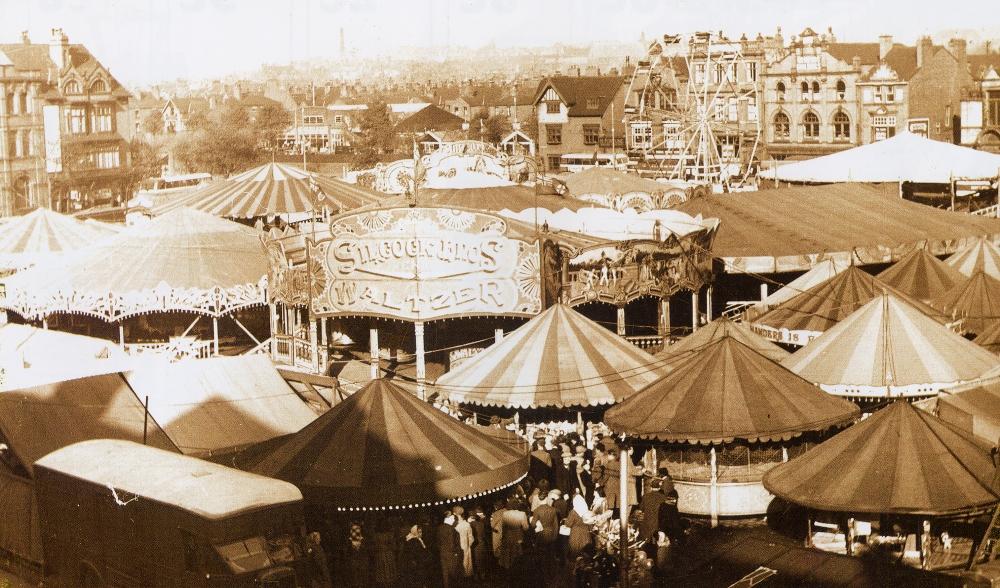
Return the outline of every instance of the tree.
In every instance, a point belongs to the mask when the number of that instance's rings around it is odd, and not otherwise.
[[[360,131],[355,144],[356,151],[353,163],[353,169],[366,169],[372,167],[381,160],[383,156],[394,151],[397,139],[389,106],[384,100],[378,99],[368,105],[359,122]]]
[[[205,171],[215,174],[228,176],[235,172],[245,170],[261,163],[266,159],[266,153],[259,140],[258,130],[251,123],[249,114],[246,109],[238,105],[228,105],[218,112],[216,116],[199,118],[186,137],[177,143],[175,154],[184,166],[191,171]]]
[[[481,111],[470,121],[470,132],[474,137],[477,132],[482,141],[496,145],[511,131],[512,127],[510,122],[505,115],[497,115],[489,116],[485,111]]]
[[[133,196],[145,179],[159,176],[161,169],[160,162],[162,158],[151,145],[135,138],[127,144],[127,151],[128,155],[122,168],[122,173],[120,181],[120,192],[126,201]]]
[[[258,110],[253,122],[253,127],[261,147],[267,151],[272,152],[277,150],[285,133],[291,125],[292,121],[289,113],[284,108],[274,105],[269,105]]]
[[[162,133],[164,129],[162,114],[161,112],[157,110],[148,114],[142,123],[142,127],[145,132],[151,135],[158,135]]]

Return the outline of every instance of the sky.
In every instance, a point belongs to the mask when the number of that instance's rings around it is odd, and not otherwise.
[[[27,30],[33,42],[48,42],[51,28],[62,27],[72,43],[85,43],[124,85],[135,86],[179,78],[200,79],[256,70],[261,64],[339,56],[339,30],[343,28],[347,47],[361,55],[399,55],[402,47],[423,46],[479,47],[494,42],[498,47],[588,43],[606,41],[637,41],[641,35],[723,30],[730,36],[772,34],[779,25],[786,39],[809,26],[822,33],[830,26],[839,39],[847,41],[876,41],[879,34],[891,34],[900,42],[913,43],[918,36],[948,29],[979,29],[985,14],[996,14],[996,0],[737,0],[163,0],[0,0],[0,42],[19,42],[21,31]],[[1000,28],[988,33],[1000,37]]]

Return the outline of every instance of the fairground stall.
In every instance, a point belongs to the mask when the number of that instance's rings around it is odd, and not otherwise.
[[[929,569],[963,568],[970,563],[973,544],[982,538],[968,517],[992,508],[1000,499],[996,466],[990,452],[969,435],[905,401],[896,401],[797,457],[769,471],[762,480],[766,489],[786,501],[807,508],[807,534],[809,544],[821,549],[850,554],[880,555]]]
[[[246,310],[266,304],[267,254],[255,229],[188,209],[179,209],[141,226],[132,227],[63,258],[22,271],[4,280],[0,305],[25,319],[65,330],[82,330],[117,341],[135,353],[151,352],[203,357],[220,353],[220,318],[231,318],[233,328],[224,334],[222,343],[245,349],[260,346],[267,337],[266,314]],[[209,327],[199,323],[203,316],[212,320]],[[180,313],[196,314],[193,321]]]
[[[860,415],[859,409],[849,402],[830,395],[731,336],[724,335],[696,350],[666,375],[608,410],[604,419],[613,432],[653,444],[659,466],[667,468],[678,492],[680,512],[710,517],[714,527],[720,517],[765,514],[772,497],[760,484],[764,473],[825,438],[827,430],[850,423]]]

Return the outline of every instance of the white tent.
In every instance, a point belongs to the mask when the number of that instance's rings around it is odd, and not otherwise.
[[[905,132],[891,138],[813,159],[781,165],[774,169],[760,172],[762,178],[793,182],[827,183],[848,182],[877,183],[884,182],[947,183],[954,179],[992,179],[1000,175],[1000,155],[993,154],[934,140]]]
[[[849,267],[845,264],[837,264],[831,259],[826,259],[816,263],[811,269],[786,285],[769,295],[763,300],[755,305],[759,310],[765,310],[775,307],[809,289],[832,278]]]

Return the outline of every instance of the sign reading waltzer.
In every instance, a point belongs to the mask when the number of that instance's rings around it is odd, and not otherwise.
[[[424,320],[466,315],[534,315],[541,311],[538,245],[507,237],[507,223],[500,217],[467,211],[432,208],[403,208],[360,212],[339,217],[332,221],[330,239],[318,243],[326,275],[324,291],[312,301],[317,315],[372,315],[413,320]]]

